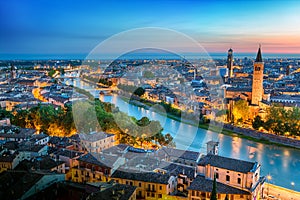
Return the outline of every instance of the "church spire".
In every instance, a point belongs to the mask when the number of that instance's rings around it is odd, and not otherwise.
[[[262,62],[261,48],[261,45],[259,45],[259,47],[257,55],[255,62]]]

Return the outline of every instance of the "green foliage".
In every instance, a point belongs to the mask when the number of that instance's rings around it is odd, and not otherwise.
[[[173,107],[172,106],[171,104],[165,102],[161,102],[160,105],[164,107],[163,108],[167,111],[166,112],[177,117],[181,117],[181,110]]]
[[[249,107],[247,101],[243,100],[237,100],[239,101],[235,102],[233,109],[233,114],[235,124],[237,122],[243,122],[249,118]]]
[[[38,106],[30,108],[29,110],[17,110],[12,120],[12,124],[25,128],[35,128],[40,131],[44,132],[50,135],[67,136],[75,132],[75,126],[73,120],[72,109],[69,105],[65,109],[57,108],[51,105],[43,106],[39,104]]]
[[[217,200],[217,190],[216,181],[216,177],[214,174],[213,186],[210,198],[210,200]]]
[[[256,116],[254,119],[254,121],[252,123],[252,127],[257,130],[264,125],[264,123],[260,116]]]
[[[287,110],[282,107],[276,105],[272,105],[268,110],[267,119],[263,126],[265,129],[278,135],[285,135],[300,136],[300,108],[296,107],[291,108],[293,109]]]
[[[66,74],[65,73],[65,72],[64,68],[60,68],[59,70],[62,75]]]
[[[138,87],[130,85],[126,85],[120,84],[118,86],[119,89],[129,93],[134,94],[138,96],[142,96],[145,92],[145,91],[142,87]]]
[[[88,97],[90,101],[91,100],[94,100],[94,96],[89,92],[86,90],[73,86],[75,91]]]
[[[104,79],[105,78],[100,78],[98,82],[106,86],[112,86],[113,82],[112,84],[112,80],[111,82],[110,80],[106,78]]]
[[[224,200],[229,200],[228,194],[227,193]]]
[[[10,118],[11,120],[12,116],[11,112],[1,109],[0,110],[0,120],[4,119],[5,118]]]
[[[53,75],[57,72],[53,69],[52,69],[48,72],[48,76],[53,77]]]
[[[143,76],[144,78],[151,79],[155,77],[155,75],[150,71],[144,71]]]
[[[142,96],[145,92],[145,91],[142,87],[138,87],[134,92],[134,94],[138,96]]]
[[[64,109],[60,108],[56,108],[52,105],[46,106],[39,105],[28,110],[17,110],[15,115],[13,118],[12,123],[18,126],[26,128],[35,128],[50,135],[61,136],[68,136],[76,132],[83,133],[88,133],[91,131],[103,131],[115,134],[122,144],[123,143],[134,145],[139,144],[142,146],[146,142],[156,141],[156,145],[165,146],[165,145],[174,146],[173,137],[169,134],[163,135],[162,132],[163,129],[158,121],[154,121],[150,120],[146,117],[141,118],[139,120],[120,111],[111,104],[102,102],[96,98],[94,102],[84,101],[77,101],[70,105],[65,105]]]

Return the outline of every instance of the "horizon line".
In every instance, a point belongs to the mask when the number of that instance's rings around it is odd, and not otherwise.
[[[95,60],[100,59],[98,60],[112,59],[110,58],[88,58],[89,53],[9,53],[5,54],[0,54],[0,61],[13,60],[75,60],[81,60],[90,59]],[[213,57],[224,55],[224,59],[226,59],[227,51],[225,52],[180,52],[177,54],[166,52],[142,52],[123,54],[116,59],[121,58],[126,59],[126,57],[140,56],[144,55],[149,56],[166,56],[170,57],[175,56],[180,56],[179,53],[183,56],[191,56],[195,57],[195,56],[199,55],[199,58],[204,55],[206,57],[212,56]],[[264,58],[281,58],[276,56],[282,56],[285,58],[296,58],[294,56],[300,57],[300,53],[291,53],[265,52],[262,53]],[[235,57],[244,57],[256,55],[257,52],[234,52]],[[102,56],[113,56],[119,53],[108,53],[106,54],[102,54]],[[142,57],[138,59],[143,59]],[[287,57],[291,56],[293,57]],[[96,56],[98,55],[93,55]],[[158,59],[160,58],[155,58]]]

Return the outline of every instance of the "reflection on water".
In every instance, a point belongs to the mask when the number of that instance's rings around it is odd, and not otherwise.
[[[121,99],[116,95],[110,96],[102,96],[101,101],[110,102],[118,106],[120,110],[139,119],[144,116],[148,117],[152,120],[159,120],[164,129],[163,133],[169,133],[173,136],[176,143],[176,147],[182,149],[187,149],[200,152],[206,154],[206,142],[212,139],[219,142],[219,154],[222,156],[251,161],[257,161],[262,165],[261,172],[262,175],[270,174],[272,177],[272,183],[281,186],[299,191],[300,191],[300,151],[298,150],[284,147],[280,147],[259,143],[236,137],[232,137],[225,135],[216,133],[198,128],[190,125],[184,124],[149,110],[129,104]],[[97,97],[99,92],[92,88],[86,83],[76,78],[72,83],[76,86],[85,89],[89,91]],[[294,188],[291,188],[291,182],[295,183]]]

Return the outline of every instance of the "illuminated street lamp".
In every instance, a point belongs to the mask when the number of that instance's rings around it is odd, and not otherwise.
[[[268,184],[267,195],[268,197],[269,195],[269,188],[270,180],[272,179],[271,175],[267,175]]]
[[[291,182],[292,189],[294,192],[294,188],[295,184],[294,182]],[[292,197],[291,199],[293,199]]]

